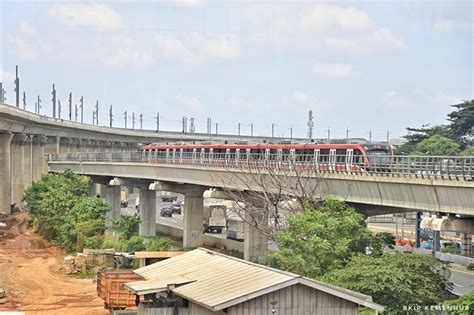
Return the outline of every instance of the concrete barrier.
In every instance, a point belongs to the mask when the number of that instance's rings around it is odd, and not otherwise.
[[[457,264],[466,267],[470,265],[470,264],[474,264],[474,258],[448,253],[436,252],[435,257],[440,260]],[[430,250],[418,248],[414,248],[402,246],[395,246],[395,250],[401,252],[411,252],[416,254],[427,255],[432,255],[432,251]]]
[[[235,251],[243,253],[244,249],[244,243],[215,236],[208,234],[204,234],[203,241],[204,245],[220,249],[224,248],[227,250]],[[183,230],[179,228],[160,223],[156,223],[156,228],[157,232],[163,234],[168,235],[173,237],[182,238],[183,236]]]

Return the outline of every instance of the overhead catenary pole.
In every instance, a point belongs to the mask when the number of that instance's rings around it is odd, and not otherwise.
[[[215,134],[218,135],[218,123],[215,123]]]
[[[160,126],[160,116],[159,112],[157,112],[156,119],[156,130],[158,133]]]
[[[98,100],[96,102],[95,109],[96,125],[99,125],[98,114],[99,109],[99,105]]]
[[[275,125],[277,124],[273,123],[272,124],[272,138],[274,138],[274,133]]]
[[[113,108],[111,104],[109,110],[109,124],[112,129],[113,117],[113,111],[112,113]]]
[[[51,94],[52,96],[53,118],[56,118],[56,92],[55,85],[53,82],[52,88],[52,92]]]
[[[391,131],[387,130],[386,139],[387,143],[389,143],[390,132]]]
[[[72,120],[72,92],[70,92],[69,97],[69,120]]]
[[[19,108],[20,98],[19,94],[20,92],[20,83],[18,71],[18,65],[16,65],[16,76],[14,82],[15,86],[16,100],[16,107]]]
[[[3,88],[3,84],[0,80],[0,103],[5,103],[6,101],[5,95],[6,93],[5,89]]]
[[[143,123],[142,125],[143,121],[143,116],[142,112],[139,116],[140,126],[140,130],[144,129],[143,128]]]
[[[78,106],[76,102],[75,107],[75,122],[77,122],[78,118]]]
[[[37,114],[40,115],[41,106],[41,102],[40,95],[38,95],[37,98]]]
[[[331,132],[330,127],[328,127],[327,132],[327,139],[330,140]]]
[[[254,130],[254,126],[252,122],[250,125],[251,129],[249,130],[251,131],[250,134],[253,138]]]
[[[313,116],[312,110],[309,110],[308,116],[308,120],[307,124],[308,128],[308,138],[311,143],[313,139],[313,129],[314,125]]]
[[[84,104],[84,100],[83,96],[81,96],[80,101],[81,117],[81,123],[83,123],[83,114]]]
[[[23,109],[26,110],[26,93],[24,90],[23,95]]]
[[[124,114],[124,128],[127,129],[127,111],[125,111]]]
[[[290,131],[290,139],[292,139],[293,135],[293,129],[292,124],[289,129]]]
[[[238,136],[242,135],[241,134],[241,125],[242,124],[238,123]]]
[[[372,142],[372,132],[373,131],[369,130],[369,142]]]
[[[61,107],[62,109],[60,99],[58,99],[58,118],[61,119]]]
[[[133,111],[132,113],[132,130],[134,130],[135,124],[135,116]]]

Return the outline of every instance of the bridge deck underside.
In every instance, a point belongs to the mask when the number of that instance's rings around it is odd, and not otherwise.
[[[441,181],[426,179],[403,178],[379,176],[370,176],[335,174],[311,174],[307,176],[303,174],[278,174],[254,173],[244,170],[175,165],[149,164],[145,163],[73,162],[67,162],[49,161],[50,172],[62,172],[67,169],[86,175],[153,180],[167,182],[194,184],[199,185],[226,189],[249,190],[275,190],[280,189],[289,194],[298,190],[303,186],[306,192],[311,192],[315,197],[333,196],[351,203],[397,209],[408,209],[420,211],[440,212],[474,216],[474,182],[464,181]],[[400,212],[395,209],[391,212]]]

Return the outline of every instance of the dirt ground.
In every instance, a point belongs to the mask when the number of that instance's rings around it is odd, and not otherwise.
[[[4,287],[9,301],[0,305],[0,311],[23,311],[28,314],[110,314],[103,307],[103,302],[96,294],[95,285],[91,280],[79,279],[63,274],[60,270],[64,256],[63,252],[58,248],[51,245],[38,235],[27,230],[27,215],[24,211],[1,220],[8,224],[8,228],[0,228],[0,287]]]

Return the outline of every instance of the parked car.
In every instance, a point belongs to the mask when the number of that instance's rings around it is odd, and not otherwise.
[[[165,207],[161,209],[160,214],[161,217],[172,217],[172,209],[169,207]]]
[[[171,207],[172,213],[181,214],[181,209],[182,209],[180,204],[175,204],[171,205]]]

